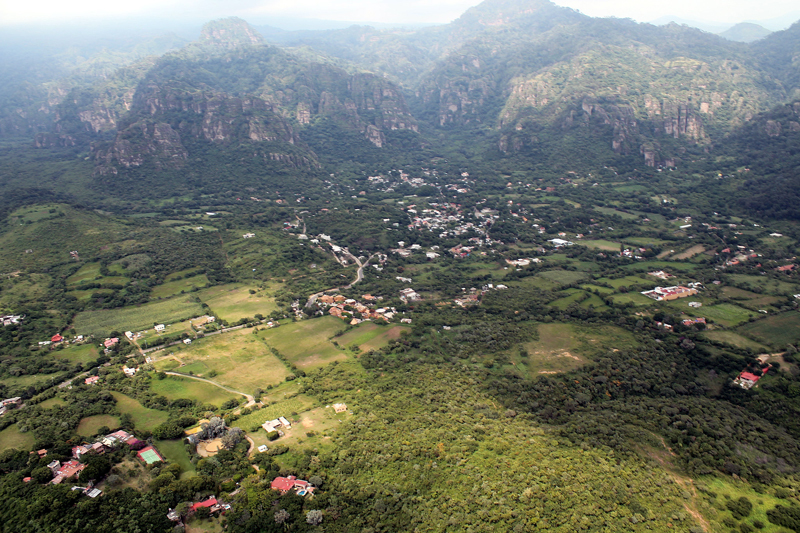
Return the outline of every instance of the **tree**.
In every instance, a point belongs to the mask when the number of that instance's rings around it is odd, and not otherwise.
[[[306,522],[311,525],[318,525],[322,523],[323,519],[323,514],[321,510],[309,510],[306,515]]]
[[[319,488],[323,485],[324,481],[320,476],[314,475],[316,476],[311,476],[308,481],[313,485],[318,488]]]
[[[225,448],[229,449],[233,449],[244,437],[244,432],[241,428],[235,427],[230,429],[222,438],[222,444]]]
[[[274,517],[276,524],[283,525],[286,527],[286,522],[290,519],[290,515],[285,509],[281,509],[274,513]]]

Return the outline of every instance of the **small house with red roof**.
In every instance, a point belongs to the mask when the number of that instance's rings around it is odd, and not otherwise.
[[[212,508],[218,504],[218,500],[213,496],[202,502],[198,502],[193,504],[190,508],[190,512],[195,512],[201,508]]]
[[[92,376],[85,379],[84,382],[87,385],[93,385],[97,383],[100,379],[100,377],[98,376]]]
[[[63,341],[65,339],[59,334],[57,334],[51,337],[51,343],[58,343]]]
[[[767,367],[763,369],[763,373],[760,376],[746,370],[741,372],[737,378],[732,382],[735,384],[746,390],[750,389],[767,373],[771,366],[767,366]]]
[[[298,495],[303,496],[313,493],[315,487],[308,482],[308,481],[297,479],[296,476],[290,476],[286,477],[278,477],[273,480],[271,484],[271,488],[278,491],[282,494],[284,494],[293,489]]]

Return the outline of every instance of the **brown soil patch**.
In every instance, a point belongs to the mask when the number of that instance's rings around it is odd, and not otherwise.
[[[205,457],[210,457],[217,454],[219,450],[223,448],[221,439],[217,438],[210,441],[206,441],[200,442],[197,446],[197,452],[200,456]]]

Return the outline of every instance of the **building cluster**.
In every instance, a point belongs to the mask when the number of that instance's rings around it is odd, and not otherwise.
[[[501,284],[495,285],[491,283],[485,285],[479,290],[476,288],[470,288],[468,291],[466,288],[462,288],[463,296],[454,299],[454,304],[464,307],[474,305],[479,305],[483,295],[492,290],[504,290],[508,288],[506,285]]]
[[[323,309],[327,308],[329,314],[338,318],[349,321],[353,326],[365,320],[383,321],[388,322],[393,318],[396,312],[396,308],[377,308],[374,302],[381,298],[367,294],[362,296],[362,300],[369,302],[368,305],[351,298],[347,298],[342,295],[323,295],[318,298],[317,302]]]
[[[291,424],[289,420],[282,416],[275,419],[267,421],[262,424],[262,428],[268,433],[276,431],[280,437],[284,436],[282,429],[291,429]]]
[[[753,373],[746,370],[741,372],[733,382],[734,384],[739,386],[744,389],[748,390],[755,386],[760,379],[767,373],[771,366],[766,366],[763,370],[761,375],[757,375]]]
[[[695,295],[699,292],[695,287],[676,286],[669,287],[656,287],[649,291],[643,291],[642,294],[657,301],[670,301]]]
[[[0,416],[4,415],[8,410],[13,409],[22,405],[22,397],[14,397],[12,398],[5,399],[0,402]]]
[[[0,322],[2,322],[2,326],[10,326],[19,324],[25,317],[22,315],[2,315],[0,318]]]

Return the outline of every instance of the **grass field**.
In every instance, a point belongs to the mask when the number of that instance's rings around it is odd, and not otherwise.
[[[53,357],[62,360],[67,360],[73,363],[88,363],[96,361],[100,354],[98,348],[95,344],[87,343],[86,344],[74,345],[62,350],[57,350],[50,352]]]
[[[291,373],[284,363],[275,357],[258,335],[253,335],[250,328],[199,339],[189,346],[172,347],[168,349],[183,366],[175,366],[166,360],[156,362],[156,369],[171,369],[181,373],[193,373],[202,377],[208,377],[214,381],[233,389],[252,394],[255,389],[277,384],[281,382]],[[211,371],[217,372],[215,376],[208,376]]]
[[[588,284],[586,285],[582,285],[581,288],[588,291],[592,292],[596,291],[602,295],[606,295],[614,292],[614,289],[597,285]]]
[[[302,369],[316,368],[337,360],[343,360],[347,357],[345,352],[336,348],[329,340],[336,333],[345,327],[345,322],[329,315],[322,318],[292,323],[274,329],[262,330],[259,334],[266,342],[288,358],[291,363]]]
[[[636,306],[647,306],[655,303],[653,300],[639,293],[629,293],[627,294],[615,294],[610,296],[614,303],[618,305],[631,303]]]
[[[66,279],[68,288],[80,288],[80,284],[87,283],[115,284],[122,285],[126,284],[131,280],[123,276],[102,276],[100,273],[100,263],[89,263],[84,265],[74,274]]]
[[[697,316],[702,316],[713,319],[715,322],[728,327],[733,327],[747,321],[754,313],[730,303],[723,303],[711,306],[703,306],[701,309],[691,310],[690,314]]]
[[[787,282],[766,277],[741,274],[731,274],[726,277],[737,285],[747,289],[761,288],[765,293],[773,295],[784,295],[800,293],[800,286]]]
[[[599,283],[608,284],[616,290],[618,290],[622,287],[631,287],[637,285],[648,287],[654,287],[658,284],[652,279],[647,279],[631,275],[623,278],[610,279],[608,278],[603,278],[596,280]]]
[[[566,295],[548,304],[561,310],[565,310],[569,305],[575,303],[582,297],[586,294],[585,292],[577,289],[567,289],[556,294],[561,295]]]
[[[151,299],[159,299],[168,297],[185,292],[190,292],[194,290],[206,287],[209,283],[207,276],[204,274],[174,281],[169,281],[161,285],[154,287],[151,292]]]
[[[726,297],[736,300],[747,300],[759,298],[763,295],[752,292],[735,287],[726,286],[721,289],[721,294]]]
[[[557,283],[563,285],[571,284],[580,281],[585,280],[587,276],[585,273],[565,270],[552,270],[539,273],[537,276]]]
[[[787,344],[792,344],[800,341],[800,312],[794,311],[784,313],[746,324],[738,328],[737,331],[762,343],[777,349],[785,349]]]
[[[35,445],[35,439],[32,433],[20,433],[16,425],[12,425],[0,432],[0,451],[14,448],[25,451],[26,450],[30,450]]]
[[[261,408],[241,417],[232,424],[237,427],[249,432],[256,427],[269,420],[284,416],[290,419],[300,413],[307,411],[312,408],[314,404],[314,400],[307,396],[300,394],[288,399],[280,399]],[[257,430],[263,433],[263,429],[260,428]]]
[[[285,431],[286,435],[274,442],[270,442],[266,436],[266,432],[262,429],[249,434],[257,446],[264,444],[271,446],[277,444],[294,447],[300,445],[311,448],[318,448],[325,443],[325,439],[343,418],[350,415],[341,414],[336,416],[332,408],[320,407],[302,412],[290,417],[292,424],[292,429]],[[309,432],[313,432],[312,437],[307,436]],[[265,417],[262,422],[270,419]]]
[[[278,286],[272,286],[262,290],[254,286],[239,283],[217,286],[199,291],[195,294],[211,308],[215,315],[229,322],[233,322],[248,317],[253,317],[257,314],[267,316],[279,308],[271,295]],[[255,290],[256,294],[250,294],[250,290]]]
[[[73,326],[79,334],[104,336],[113,331],[137,331],[152,328],[155,323],[170,323],[179,322],[203,314],[203,308],[189,296],[181,296],[143,305],[109,310],[85,311],[78,314],[73,321]]]
[[[602,213],[606,215],[618,216],[624,219],[629,220],[634,220],[639,218],[637,215],[617,210],[612,208],[602,207],[596,207],[592,208],[598,212]]]
[[[363,323],[339,337],[335,339],[341,346],[348,347],[354,345],[358,345],[361,351],[378,350],[388,345],[389,341],[399,338],[404,331],[411,331],[407,326],[387,325],[380,325],[371,323]]]
[[[211,384],[187,378],[172,376],[167,376],[164,380],[153,379],[151,382],[151,389],[154,394],[164,396],[170,400],[181,399],[192,399],[204,404],[219,407],[225,402],[231,399],[240,400],[241,396],[227,391]]]
[[[167,421],[169,415],[167,412],[146,408],[139,402],[133,398],[119,392],[113,391],[111,393],[117,401],[117,407],[121,413],[125,413],[130,414],[137,430],[151,431],[161,424]]]
[[[74,297],[80,301],[85,301],[91,299],[93,295],[99,295],[103,297],[108,297],[113,295],[115,291],[112,289],[89,289],[87,290],[73,290],[66,293],[67,294]]]
[[[588,354],[597,349],[619,349],[632,347],[638,345],[632,335],[624,330],[613,326],[596,327],[592,328],[560,323],[538,324],[538,340],[527,342],[521,347],[528,353],[527,358],[512,352],[512,359],[516,360],[516,367],[527,377],[534,377],[538,375],[565,372],[578,368],[589,361]]]
[[[763,352],[767,350],[766,346],[760,343],[754,341],[736,333],[731,331],[714,330],[712,331],[706,331],[703,336],[713,341],[720,342],[744,349],[748,349],[749,348],[757,352]]]
[[[183,439],[176,439],[174,440],[158,440],[154,441],[155,446],[164,458],[179,465],[182,470],[181,479],[194,476],[196,470],[195,465],[191,462],[191,458],[185,448]]]
[[[25,302],[39,300],[47,295],[52,278],[43,274],[31,273],[33,274],[24,275],[4,281],[0,285],[0,308],[6,307],[13,309]]]
[[[577,243],[584,246],[589,248],[601,250],[605,251],[618,252],[620,251],[620,243],[606,240],[582,240]]]
[[[105,426],[113,430],[119,426],[120,421],[118,417],[110,415],[93,415],[95,416],[86,417],[81,419],[76,431],[78,435],[85,437],[90,437],[96,435],[101,427]]]
[[[57,407],[65,406],[65,402],[62,398],[55,397],[44,401],[37,404],[39,407],[49,409]]]

